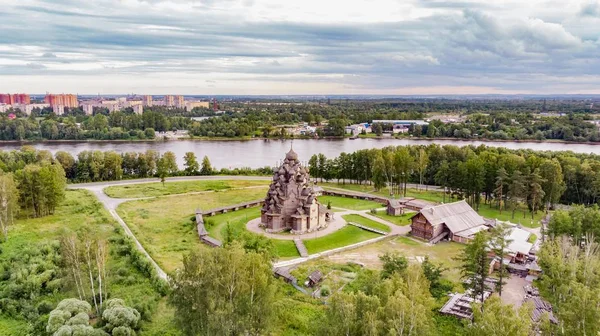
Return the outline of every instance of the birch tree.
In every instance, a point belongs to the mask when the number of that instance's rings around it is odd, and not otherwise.
[[[8,229],[13,223],[19,207],[18,203],[19,197],[19,192],[13,177],[12,174],[0,174],[0,228],[2,232],[2,237],[5,242],[8,238]]]

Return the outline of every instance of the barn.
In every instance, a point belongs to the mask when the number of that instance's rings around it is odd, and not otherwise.
[[[432,243],[436,243],[445,238],[462,243],[466,243],[470,241],[477,232],[483,231],[488,229],[484,218],[477,213],[466,201],[462,201],[424,208],[412,217],[411,232],[413,236],[427,240]]]

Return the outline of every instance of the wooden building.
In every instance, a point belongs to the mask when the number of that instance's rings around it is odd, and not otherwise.
[[[404,214],[404,210],[405,206],[404,204],[401,204],[399,200],[391,199],[388,201],[387,208],[387,214],[391,216],[399,216]]]
[[[489,229],[485,224],[485,220],[474,210],[469,205],[466,201],[462,200],[457,202],[424,208],[412,217],[411,232],[413,236],[427,240],[432,243],[436,243],[447,236],[451,240],[462,243],[466,243],[472,239],[477,232]]]
[[[319,283],[322,280],[323,276],[322,272],[318,270],[315,270],[309,275],[307,280],[306,283],[308,287],[312,287]]]

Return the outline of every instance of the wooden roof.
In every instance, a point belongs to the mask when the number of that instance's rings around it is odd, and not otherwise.
[[[485,221],[483,217],[478,214],[466,201],[462,200],[462,201],[424,208],[419,213],[423,215],[431,225],[436,226],[444,223],[453,234],[483,225],[485,225]]]
[[[323,275],[321,271],[317,270],[313,271],[308,277],[312,282],[316,283],[320,281],[321,281]]]

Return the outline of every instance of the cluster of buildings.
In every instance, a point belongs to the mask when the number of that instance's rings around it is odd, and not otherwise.
[[[389,125],[384,129],[389,129],[391,125],[391,129],[391,133],[395,134],[400,133],[404,133],[408,132],[410,127],[414,125],[425,126],[429,124],[427,121],[421,120],[373,120],[372,123],[363,123],[351,125],[346,127],[345,130],[346,134],[356,136],[364,132],[367,133],[372,133],[372,127],[374,124]],[[390,131],[386,131],[389,133]]]
[[[112,112],[121,110],[127,108],[132,108],[136,114],[143,114],[143,107],[158,106],[162,106],[176,108],[183,108],[190,110],[197,107],[202,108],[210,108],[210,102],[206,101],[186,101],[182,95],[166,95],[160,100],[154,100],[152,96],[148,95],[132,97],[133,98],[123,97],[115,99],[99,99],[79,100],[77,95],[73,94],[53,94],[47,93],[44,98],[43,103],[31,103],[30,95],[26,94],[0,94],[0,112],[6,112],[12,109],[18,109],[28,115],[35,109],[51,108],[55,114],[60,115],[64,114],[65,110],[81,107],[84,112],[88,115],[92,115],[95,108],[105,108]]]

